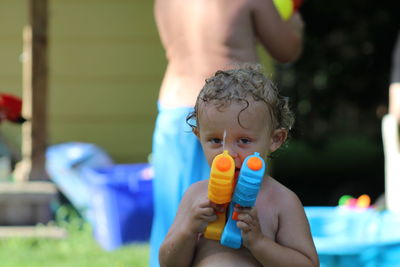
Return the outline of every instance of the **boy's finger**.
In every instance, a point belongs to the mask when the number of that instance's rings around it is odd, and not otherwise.
[[[209,222],[207,223],[212,222],[216,220],[217,220],[217,215],[213,214],[214,215],[206,216],[202,217],[204,218],[204,221]]]
[[[250,212],[252,208],[248,207],[235,206],[234,209],[236,211],[242,213],[246,212]]]
[[[210,207],[205,207],[207,208],[203,208],[203,212],[202,213],[207,216],[210,216],[215,214],[214,209]]]
[[[249,223],[253,220],[252,216],[248,213],[239,213],[238,218],[239,221],[243,221],[244,222]]]
[[[216,204],[211,202],[211,204],[210,204],[213,209],[217,212],[224,212],[226,209],[226,205],[224,204]]]
[[[242,221],[238,221],[237,223],[237,227],[244,232],[248,232],[250,229],[249,225],[246,223]]]
[[[213,204],[209,199],[205,199],[201,201],[201,202],[197,205],[202,208],[212,206]]]

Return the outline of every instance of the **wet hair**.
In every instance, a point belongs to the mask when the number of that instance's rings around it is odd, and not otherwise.
[[[233,102],[241,102],[245,103],[245,107],[238,113],[238,123],[243,127],[240,121],[240,113],[248,108],[250,104],[248,100],[250,96],[256,101],[263,101],[267,106],[269,113],[272,130],[284,128],[290,131],[294,122],[294,117],[288,105],[288,98],[281,96],[277,88],[272,81],[265,76],[262,72],[262,67],[258,64],[251,64],[243,67],[234,69],[217,71],[213,77],[206,79],[205,85],[200,92],[196,101],[194,111],[187,116],[186,121],[193,129],[199,127],[198,122],[198,115],[204,105],[212,103],[216,106],[218,110],[229,105]]]

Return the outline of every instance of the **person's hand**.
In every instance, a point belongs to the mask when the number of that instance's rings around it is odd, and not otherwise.
[[[239,212],[237,226],[241,230],[243,242],[243,246],[250,249],[251,246],[256,243],[261,238],[263,238],[263,236],[259,222],[257,212],[255,208],[251,208],[235,207],[235,211]]]
[[[304,27],[304,22],[300,13],[299,12],[295,12],[289,19],[288,21],[293,28],[298,32],[301,34],[302,34]]]
[[[216,220],[217,218],[214,205],[206,196],[204,197],[199,197],[194,201],[189,209],[188,215],[187,220],[188,218],[189,227],[193,233],[203,233],[208,223]]]
[[[389,113],[395,116],[398,122],[400,123],[400,83],[393,83],[390,85],[389,92]]]

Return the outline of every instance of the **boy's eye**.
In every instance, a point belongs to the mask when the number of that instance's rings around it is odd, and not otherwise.
[[[211,138],[210,141],[212,144],[221,144],[222,142],[222,140],[218,138]]]
[[[251,142],[250,139],[246,138],[241,138],[239,141],[239,143],[244,144],[249,144]]]

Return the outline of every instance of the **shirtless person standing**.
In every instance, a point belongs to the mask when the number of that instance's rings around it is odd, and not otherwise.
[[[158,250],[173,221],[183,194],[189,186],[195,182],[208,178],[210,168],[205,158],[200,144],[185,121],[187,114],[192,111],[198,94],[202,87],[206,78],[211,76],[217,69],[227,69],[240,63],[257,62],[256,43],[260,42],[269,54],[276,60],[283,63],[295,60],[300,54],[302,47],[302,32],[303,24],[300,14],[296,13],[287,21],[282,20],[271,0],[155,0],[155,16],[162,43],[166,51],[168,64],[160,91],[158,103],[159,112],[154,132],[152,160],[155,176],[153,181],[154,203],[154,216],[150,243],[151,247],[150,258],[151,266],[158,266]]]

